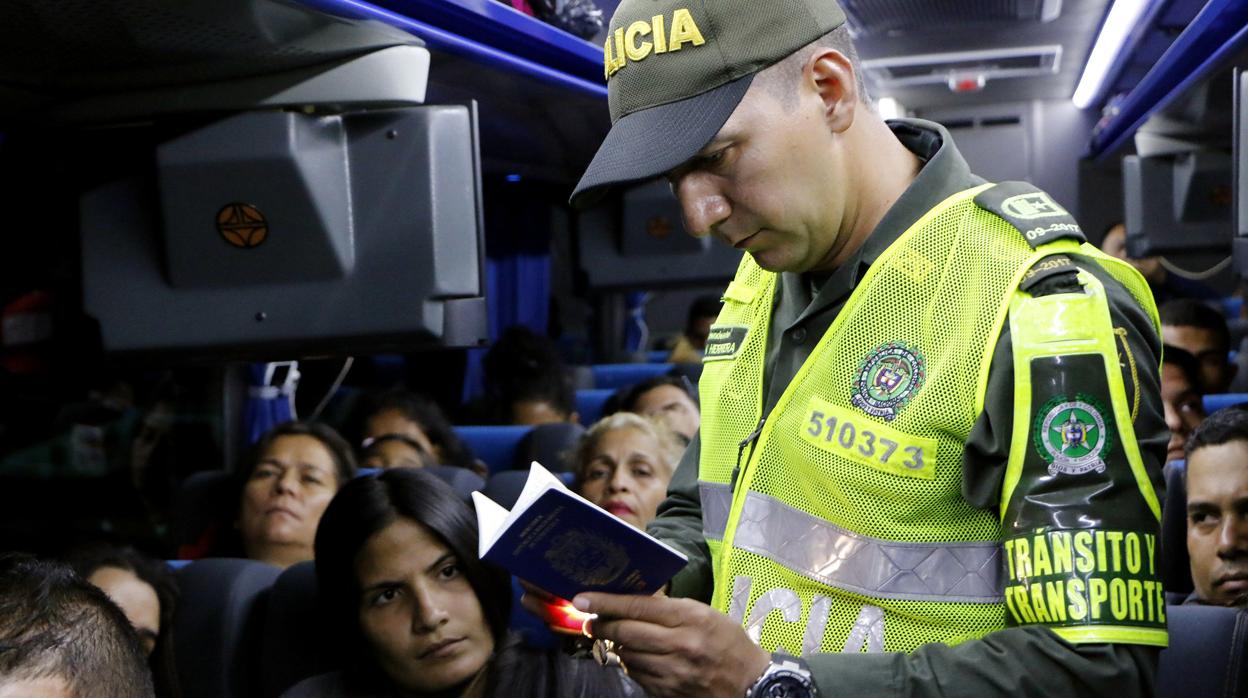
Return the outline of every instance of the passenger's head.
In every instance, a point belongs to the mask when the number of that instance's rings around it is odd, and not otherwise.
[[[361,456],[361,468],[386,469],[403,467],[420,468],[439,465],[435,457],[426,450],[422,444],[409,436],[395,433],[387,433],[376,437],[363,439]]]
[[[428,455],[419,462],[474,468],[474,458],[470,450],[458,437],[446,416],[436,403],[422,396],[405,391],[395,390],[363,396],[356,412],[355,427],[347,432],[358,439],[357,445],[366,451],[384,437],[397,436],[409,448],[414,448]],[[365,463],[366,467],[394,467],[389,464],[407,461],[414,465],[416,458],[402,458],[405,454],[393,441],[385,450],[383,463]],[[362,459],[369,459],[366,453]]]
[[[495,421],[506,424],[531,425],[559,422],[576,422],[574,390],[556,346],[549,338],[539,335],[526,327],[517,325],[507,328],[502,335],[491,347],[483,361],[486,397],[492,404]]]
[[[1186,483],[1187,495],[1187,543],[1196,595],[1209,604],[1236,605],[1248,602],[1248,411],[1232,408],[1216,412],[1195,430],[1187,445]]]
[[[502,403],[506,406],[508,415],[507,424],[531,426],[560,422],[577,423],[580,417],[575,409],[575,392],[567,375],[561,372],[514,383],[502,397]]]
[[[1184,456],[1184,446],[1189,436],[1204,419],[1199,363],[1189,352],[1166,344],[1163,348],[1163,362],[1161,368],[1161,393],[1166,424],[1171,433],[1166,461],[1181,460]]]
[[[1222,314],[1205,304],[1191,299],[1176,299],[1163,304],[1159,309],[1162,326],[1163,341],[1169,345],[1183,349],[1192,354],[1199,362],[1204,390],[1208,393],[1226,393],[1237,371],[1237,366],[1229,360],[1230,336],[1226,321]]]
[[[316,570],[323,601],[349,642],[345,646],[359,649],[354,667],[363,679],[380,671],[402,695],[432,695],[460,686],[478,675],[504,637],[510,608],[510,583],[507,574],[477,558],[477,527],[473,510],[440,479],[420,470],[400,469],[355,479],[341,490],[326,512],[316,539]]]
[[[666,495],[667,489],[684,447],[665,424],[649,420],[629,412],[620,412],[602,419],[587,431],[577,449],[576,462],[577,489],[588,500],[636,527],[643,528],[656,517],[658,507]]]
[[[171,627],[177,591],[177,587],[170,572],[163,562],[149,557],[130,547],[116,547],[108,545],[97,545],[76,549],[65,558],[78,575],[101,589],[123,612],[135,630],[146,653],[150,655],[155,648],[159,637]]]
[[[723,303],[717,295],[699,296],[690,306],[684,333],[692,345],[699,350],[704,350],[711,326],[720,313]]]
[[[623,390],[618,399],[618,410],[660,419],[688,444],[700,427],[700,409],[687,377],[663,375],[648,379]]]
[[[84,698],[88,696],[108,696],[114,698],[146,698],[154,695],[147,659],[126,616],[100,589],[77,576],[66,564],[38,560],[27,555],[7,554],[0,557],[0,698],[36,696],[51,698]]]
[[[289,422],[271,429],[255,445],[241,473],[242,484],[237,523],[246,557],[283,567],[312,559],[314,538],[320,518],[337,490],[355,475],[357,467],[351,448],[331,427],[317,423]]]
[[[1101,245],[1101,250],[1106,254],[1122,260],[1128,260],[1126,249],[1126,231],[1125,224],[1121,222],[1115,222],[1105,229]]]
[[[1164,280],[1166,272],[1156,257],[1139,259],[1130,257],[1127,250],[1126,231],[1125,222],[1116,222],[1106,227],[1100,250],[1109,255],[1128,262],[1133,266],[1152,284],[1157,284]]]

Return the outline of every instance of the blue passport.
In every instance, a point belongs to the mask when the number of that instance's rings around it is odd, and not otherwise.
[[[588,591],[649,595],[658,590],[687,563],[687,557],[666,544],[610,514],[565,487],[562,482],[534,461],[525,485],[514,507],[509,511],[477,491],[473,493],[479,525],[479,557],[502,567],[516,576],[559,597],[570,599],[578,593]]]

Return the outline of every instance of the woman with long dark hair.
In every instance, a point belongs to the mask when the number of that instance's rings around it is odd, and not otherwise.
[[[503,570],[477,559],[477,527],[474,512],[439,478],[416,469],[395,469],[351,481],[340,491],[326,511],[316,537],[316,571],[322,602],[350,660],[342,672],[314,677],[295,686],[285,695],[295,698],[315,696],[406,696],[507,697],[642,696],[640,689],[617,670],[552,651],[531,649],[506,636],[511,597],[509,577]]]

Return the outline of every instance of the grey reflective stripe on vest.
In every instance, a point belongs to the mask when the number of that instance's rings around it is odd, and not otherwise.
[[[763,556],[793,571],[832,587],[877,598],[904,600],[972,603],[1000,603],[1003,599],[1003,574],[1000,542],[909,543],[879,540],[851,532],[760,493],[748,492],[731,547]]]
[[[731,507],[732,492],[729,485],[703,481],[699,481],[699,491],[701,502],[704,538],[715,540],[722,540],[725,531]]]

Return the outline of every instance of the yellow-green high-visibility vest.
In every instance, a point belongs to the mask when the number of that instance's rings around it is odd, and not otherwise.
[[[975,197],[994,185],[984,185],[951,196],[906,230],[875,262],[764,421],[763,371],[777,275],[763,270],[746,254],[724,296],[724,307],[708,338],[700,387],[703,411],[699,473],[704,529],[715,572],[714,606],[742,623],[750,636],[765,648],[801,655],[817,652],[910,651],[929,642],[957,643],[1007,626],[1000,513],[974,508],[962,498],[963,446],[982,408],[990,361],[1023,277],[1047,256],[1064,253],[1096,256],[1157,319],[1148,290],[1136,271],[1071,238],[1029,243],[1024,231],[976,204]],[[1109,366],[1118,371],[1111,326],[1103,328],[1109,337]],[[1114,404],[1126,404],[1120,375],[1115,377]]]

